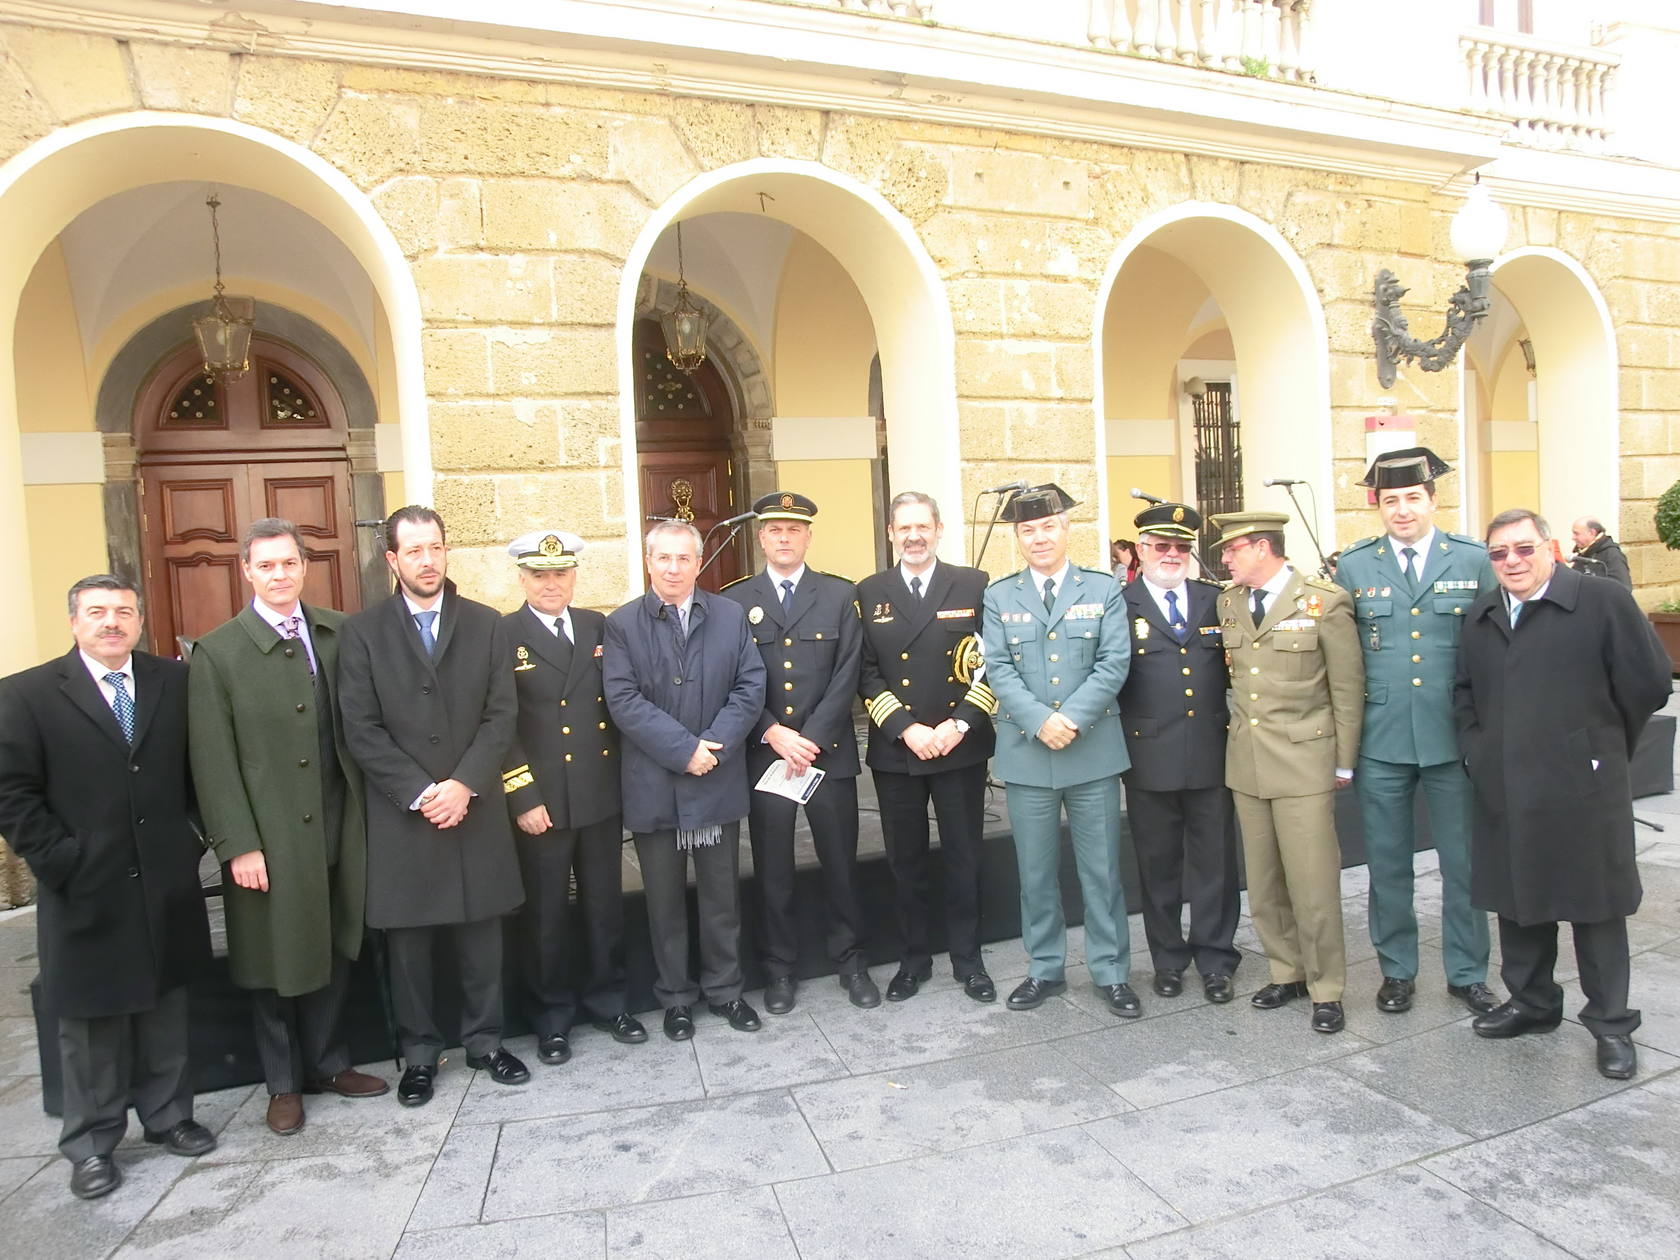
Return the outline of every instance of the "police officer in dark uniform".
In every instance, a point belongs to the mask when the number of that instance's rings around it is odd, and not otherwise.
[[[1137,514],[1139,577],[1123,590],[1133,653],[1131,667],[1120,693],[1121,716],[1131,765],[1124,775],[1128,816],[1142,884],[1144,928],[1155,970],[1154,991],[1165,998],[1181,994],[1183,969],[1194,963],[1208,1000],[1220,1004],[1233,998],[1232,977],[1242,956],[1232,942],[1240,909],[1233,806],[1225,780],[1229,680],[1217,608],[1218,584],[1189,577],[1191,558],[1203,518],[1192,506],[1163,502]],[[1188,941],[1181,926],[1184,902],[1191,906]]]
[[[946,564],[935,557],[943,529],[936,502],[923,492],[905,491],[891,500],[888,531],[901,562],[858,585],[864,643],[860,690],[870,717],[866,756],[877,790],[887,856],[896,884],[895,909],[901,935],[901,963],[885,994],[889,1001],[908,1000],[931,975],[929,935],[928,802],[933,802],[944,859],[948,949],[954,974],[970,998],[984,1003],[996,1000],[995,986],[982,965],[979,931],[980,848],[988,761],[995,745],[991,719],[998,702],[986,683],[979,632],[987,575],[979,569]]]
[[[767,673],[765,705],[748,746],[748,780],[755,785],[777,760],[795,782],[814,768],[825,776],[803,805],[819,861],[827,909],[829,957],[852,1004],[866,1009],[880,1005],[880,992],[868,972],[862,946],[866,926],[858,896],[856,858],[858,837],[857,782],[860,766],[851,713],[858,682],[862,643],[855,588],[850,581],[805,566],[817,505],[806,496],[776,490],[753,503],[766,569],[728,584],[722,594],[742,605]],[[777,792],[752,791],[748,822],[761,908],[761,946],[767,978],[764,1007],[772,1014],[787,1014],[796,1003],[798,936],[794,904],[794,833],[799,803]]]
[[[604,705],[601,668],[603,614],[571,607],[583,539],[560,530],[538,530],[516,539],[507,549],[517,564],[526,604],[502,619],[498,654],[514,677],[519,703],[517,733],[504,762],[503,788],[518,847],[527,900],[519,916],[520,959],[525,999],[542,1063],[563,1064],[572,1056],[568,1037],[581,1009],[616,1040],[628,1044],[646,1042],[646,1030],[628,1011],[622,908],[622,829],[617,738]],[[574,870],[588,949],[588,976],[579,993],[568,890]]]

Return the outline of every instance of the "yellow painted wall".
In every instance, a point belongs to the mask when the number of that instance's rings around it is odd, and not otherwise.
[[[810,487],[820,509],[813,525],[813,540],[806,562],[809,566],[856,581],[876,571],[874,500],[869,460],[804,460],[777,462],[778,484]]]
[[[1179,484],[1175,458],[1165,455],[1108,457],[1107,462],[1108,482],[1110,489],[1107,539],[1122,538],[1135,539],[1138,534],[1132,520],[1147,504],[1129,497],[1129,490],[1134,486],[1163,498],[1176,498],[1175,490]]]
[[[783,268],[777,300],[773,355],[774,395],[779,416],[852,417],[867,415],[870,366],[876,351],[876,333],[869,311],[853,281],[841,264],[811,237],[794,232]]]
[[[1119,271],[1105,316],[1103,331],[1104,419],[1177,418],[1176,370],[1191,331],[1191,322],[1210,296],[1207,286],[1186,265],[1164,252],[1145,246],[1133,252]]]
[[[1515,340],[1527,336],[1520,328],[1514,335],[1500,362],[1491,397],[1491,419],[1498,421],[1521,421],[1534,419],[1529,414],[1529,378],[1521,351]]]
[[[1538,451],[1493,451],[1485,456],[1488,472],[1488,517],[1511,507],[1527,507],[1537,511],[1540,497]]]
[[[64,258],[59,244],[55,239],[41,255],[27,281],[20,300],[14,344],[19,413],[19,432],[90,432],[94,428],[92,396]]]
[[[104,572],[110,567],[106,548],[101,486],[95,485],[37,485],[24,487],[24,501],[31,566],[32,605],[39,655],[44,658],[64,652],[71,645],[65,596],[70,586],[81,577]]]

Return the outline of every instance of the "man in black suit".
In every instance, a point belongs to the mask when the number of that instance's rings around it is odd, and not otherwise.
[[[980,853],[987,765],[995,744],[991,717],[998,703],[986,683],[979,631],[987,575],[979,569],[938,563],[936,552],[943,530],[936,501],[918,491],[897,494],[890,505],[889,529],[900,563],[858,584],[864,643],[860,688],[870,718],[866,756],[877,790],[887,856],[896,884],[895,909],[901,935],[901,963],[886,992],[888,1001],[908,1000],[931,975],[928,802],[933,802],[944,859],[947,942],[954,974],[968,996],[979,1002],[995,1001],[995,986],[983,967],[979,937]]]
[[[127,1108],[133,1103],[148,1139],[179,1155],[197,1156],[215,1148],[215,1136],[195,1121],[188,1059],[188,986],[210,960],[209,934],[197,869],[201,848],[191,819],[192,799],[187,746],[187,667],[136,650],[144,619],[138,593],[126,579],[102,575],[81,579],[69,591],[70,626],[76,645],[63,657],[0,680],[0,830],[38,879],[38,948],[45,1005],[58,1014],[63,1110],[60,1150],[72,1164],[71,1193],[88,1200],[114,1191],[123,1180],[112,1156],[127,1127]]]
[[[827,907],[829,956],[853,1006],[878,1007],[881,994],[869,974],[862,946],[866,926],[857,891],[856,857],[858,833],[856,780],[861,768],[850,714],[859,676],[861,645],[856,588],[847,580],[805,567],[817,505],[804,495],[778,491],[761,497],[753,506],[767,569],[729,584],[722,592],[746,609],[751,632],[765,666],[768,690],[748,748],[748,778],[753,785],[779,759],[794,780],[815,767],[825,778],[803,805],[820,865]],[[755,873],[761,899],[766,1009],[773,1014],[787,1014],[795,1005],[798,944],[794,902],[794,834],[798,805],[787,796],[756,790],[751,793],[749,823]]]
[[[516,539],[507,549],[516,562],[526,604],[501,620],[500,667],[512,672],[518,696],[518,731],[504,762],[503,789],[516,834],[526,898],[520,917],[521,966],[528,1009],[542,1063],[563,1064],[572,1056],[568,1037],[581,1007],[599,1028],[626,1045],[646,1042],[646,1029],[628,1012],[623,933],[622,842],[618,746],[604,701],[601,667],[604,615],[572,606],[583,539],[564,531],[538,530]],[[575,979],[569,885],[575,871],[580,909],[589,944],[589,975],[581,994]]]
[[[504,758],[515,731],[518,707],[513,676],[496,651],[501,617],[492,609],[460,596],[448,578],[444,521],[431,508],[408,505],[386,520],[386,559],[399,587],[390,598],[344,623],[339,681],[346,742],[365,775],[368,866],[367,925],[386,931],[394,1008],[406,1070],[398,1085],[398,1102],[414,1107],[430,1101],[440,1054],[447,1044],[434,1012],[433,950],[446,941],[453,951],[462,985],[461,1038],[469,1068],[486,1070],[499,1085],[524,1084],[530,1075],[523,1063],[501,1045],[503,919],[524,901],[518,861],[501,789]]]
[[[1225,778],[1228,673],[1216,605],[1218,584],[1189,578],[1190,559],[1203,518],[1193,507],[1165,502],[1138,513],[1140,578],[1123,591],[1131,637],[1132,666],[1120,693],[1120,709],[1131,766],[1124,774],[1128,815],[1142,883],[1144,928],[1155,971],[1154,993],[1169,998],[1182,993],[1182,971],[1193,963],[1202,978],[1205,996],[1214,1003],[1230,1002],[1240,953],[1233,944],[1239,901],[1233,809]],[[1182,909],[1187,900],[1191,909],[1188,941],[1183,931]]]

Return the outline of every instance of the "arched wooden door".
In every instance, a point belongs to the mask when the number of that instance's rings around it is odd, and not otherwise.
[[[345,411],[335,387],[315,362],[285,343],[259,335],[253,339],[250,371],[235,380],[213,380],[205,375],[196,345],[183,346],[160,364],[138,395],[135,420],[147,626],[151,650],[166,656],[178,655],[178,638],[195,638],[237,613],[252,597],[239,564],[239,539],[253,520],[275,515],[295,522],[305,538],[309,564],[304,600],[309,603],[356,612],[360,607]]]
[[[736,514],[736,471],[731,453],[736,419],[726,386],[710,359],[692,374],[679,373],[666,358],[664,336],[657,322],[642,319],[635,325],[633,345],[636,367],[637,436],[640,500],[646,520],[675,517],[691,521],[705,535],[715,524]],[[712,592],[743,574],[745,548],[741,538],[722,551],[698,583]],[[728,532],[720,530],[709,546],[707,557]]]

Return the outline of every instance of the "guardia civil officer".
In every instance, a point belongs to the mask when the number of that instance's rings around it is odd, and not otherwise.
[[[988,681],[998,699],[996,769],[1004,781],[1020,877],[1023,944],[1030,958],[1029,975],[1007,998],[1010,1009],[1031,1010],[1065,989],[1066,935],[1059,880],[1061,815],[1065,809],[1084,903],[1085,956],[1092,980],[1110,1012],[1125,1019],[1141,1016],[1140,1003],[1129,985],[1130,945],[1119,857],[1121,802],[1118,775],[1129,767],[1116,696],[1129,671],[1130,649],[1122,590],[1107,570],[1076,567],[1067,558],[1070,536],[1069,510],[1078,504],[1060,487],[1046,483],[1017,493],[1003,507],[1027,567],[987,586],[983,633]]]
[[[1311,996],[1313,1030],[1332,1035],[1346,1027],[1342,1003],[1346,971],[1340,892],[1340,851],[1334,824],[1333,793],[1351,784],[1358,755],[1362,714],[1363,673],[1350,598],[1332,582],[1304,576],[1286,562],[1282,533],[1289,516],[1268,511],[1217,514],[1220,556],[1233,578],[1217,602],[1233,685],[1226,779],[1232,790],[1241,830],[1252,918],[1270,962],[1272,981],[1250,998],[1256,1009],[1275,1009],[1298,997]]]
[[[1216,607],[1218,584],[1189,577],[1190,563],[1202,517],[1192,506],[1163,502],[1137,514],[1139,577],[1123,591],[1131,645],[1131,665],[1119,697],[1130,767],[1124,774],[1127,813],[1139,866],[1145,934],[1154,965],[1154,992],[1166,998],[1181,994],[1183,969],[1194,964],[1209,1000],[1220,1004],[1233,998],[1232,977],[1242,956],[1232,942],[1239,915],[1239,888],[1232,800],[1225,782],[1228,674]],[[1188,939],[1181,922],[1186,901],[1191,911]]]
[[[623,929],[622,848],[618,742],[605,705],[601,666],[604,614],[572,606],[584,539],[562,530],[536,530],[515,539],[507,550],[516,563],[525,604],[501,620],[500,667],[511,672],[519,700],[516,733],[505,759],[503,790],[515,834],[526,898],[518,920],[524,995],[542,1063],[563,1064],[571,1057],[570,1033],[580,1014],[624,1045],[646,1042],[646,1028],[628,1011]],[[570,887],[574,878],[587,947],[587,968],[574,953]]]
[[[1373,490],[1385,533],[1356,543],[1344,551],[1334,580],[1353,597],[1366,675],[1363,726],[1355,780],[1369,865],[1369,930],[1384,977],[1375,999],[1379,1011],[1397,1013],[1411,1008],[1419,964],[1418,929],[1413,903],[1414,801],[1419,784],[1424,788],[1443,885],[1442,945],[1448,991],[1475,1013],[1487,1012],[1499,1003],[1486,982],[1490,947],[1487,915],[1470,904],[1471,787],[1462,767],[1453,715],[1452,692],[1461,627],[1477,596],[1498,586],[1481,542],[1435,528],[1436,479],[1452,470],[1427,447],[1414,447],[1377,456],[1361,484]]]
[[[754,502],[759,544],[766,557],[766,568],[726,586],[722,593],[745,608],[751,634],[766,667],[766,697],[747,749],[748,778],[753,785],[778,759],[795,780],[815,768],[825,777],[803,806],[819,861],[827,911],[829,957],[852,1004],[866,1008],[880,1005],[880,992],[868,973],[862,945],[866,927],[857,889],[857,777],[861,768],[850,715],[859,677],[862,643],[855,586],[846,579],[813,570],[805,564],[818,505],[805,495],[776,490]],[[798,935],[794,904],[794,832],[799,805],[785,795],[755,790],[751,793],[748,823],[761,908],[761,946],[767,978],[764,1007],[774,1015],[792,1011],[797,987]]]

